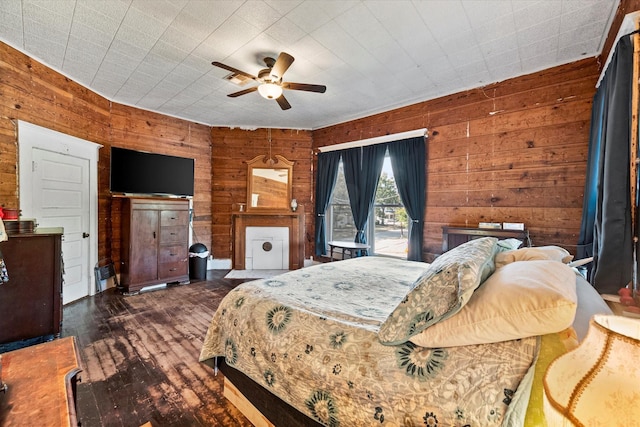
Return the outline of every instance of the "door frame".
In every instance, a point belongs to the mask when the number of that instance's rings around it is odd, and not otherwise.
[[[33,217],[33,203],[31,195],[32,181],[31,167],[32,163],[32,152],[33,148],[89,160],[89,244],[88,265],[89,271],[88,296],[96,294],[95,277],[91,274],[92,266],[98,262],[98,151],[104,146],[99,144],[29,123],[18,119],[18,150],[19,160],[18,164],[19,174],[18,184],[19,190],[19,207],[23,216],[28,217]]]

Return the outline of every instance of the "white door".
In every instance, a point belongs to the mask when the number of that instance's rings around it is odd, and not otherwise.
[[[18,119],[19,179],[20,210],[23,218],[34,218],[40,227],[64,227],[63,255],[65,272],[64,276],[63,301],[66,304],[75,300],[95,293],[93,267],[98,260],[98,190],[97,168],[98,162],[98,152],[102,145],[26,122]]]
[[[64,267],[63,305],[89,295],[91,282],[89,260],[89,226],[90,204],[89,161],[86,159],[39,149],[32,148],[32,209],[39,227],[63,227],[62,247]]]

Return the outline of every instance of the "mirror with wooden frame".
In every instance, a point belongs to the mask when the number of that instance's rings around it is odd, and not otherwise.
[[[260,155],[247,162],[248,166],[247,177],[247,210],[252,211],[289,210],[292,197],[292,175],[294,162],[290,161],[279,155],[274,155],[275,159],[270,158],[265,155]]]

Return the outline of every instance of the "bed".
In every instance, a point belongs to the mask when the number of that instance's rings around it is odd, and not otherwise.
[[[488,237],[470,241],[443,254],[431,264],[379,257],[363,257],[312,266],[267,279],[244,283],[227,294],[211,321],[199,359],[215,369],[221,368],[234,392],[249,400],[268,421],[276,426],[307,425],[343,426],[378,425],[396,426],[417,425],[498,425],[509,426],[536,425],[541,421],[541,376],[551,359],[575,346],[585,333],[591,314],[611,312],[590,285],[566,263],[570,258],[565,250],[557,247],[514,249],[511,243]]]

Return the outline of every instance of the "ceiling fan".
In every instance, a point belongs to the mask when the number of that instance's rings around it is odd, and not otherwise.
[[[216,61],[211,64],[260,83],[259,85],[226,95],[232,97],[236,97],[257,91],[265,98],[270,99],[275,99],[283,111],[292,107],[283,95],[283,90],[296,90],[320,93],[326,92],[326,86],[320,85],[300,83],[286,82],[282,80],[284,74],[294,61],[294,57],[282,51],[276,60],[270,57],[263,58],[267,68],[260,70],[256,77],[250,74]]]

